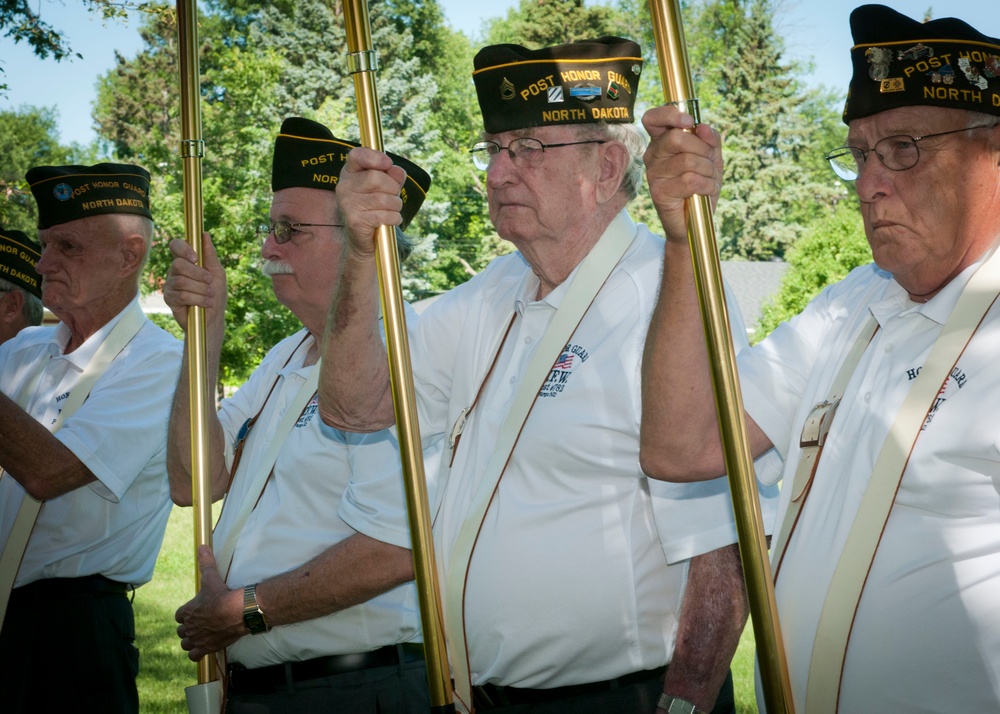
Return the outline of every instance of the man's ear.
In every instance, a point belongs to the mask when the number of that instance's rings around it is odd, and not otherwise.
[[[122,247],[121,251],[122,261],[122,268],[123,274],[128,275],[137,272],[141,267],[146,256],[146,243],[144,238],[139,234],[129,234],[122,239]]]
[[[20,290],[13,290],[0,296],[0,323],[11,323],[16,320],[20,319],[26,298],[25,294]]]
[[[623,144],[617,141],[610,141],[597,147],[600,151],[599,156],[599,174],[597,186],[597,198],[599,203],[605,203],[615,196],[623,183],[629,162],[628,152]]]

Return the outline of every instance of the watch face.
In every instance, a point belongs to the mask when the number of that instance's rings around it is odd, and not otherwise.
[[[267,625],[262,613],[258,611],[254,611],[244,613],[243,618],[244,623],[252,635],[253,634],[258,634],[267,631]]]

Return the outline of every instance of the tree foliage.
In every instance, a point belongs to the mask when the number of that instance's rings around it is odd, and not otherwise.
[[[0,156],[4,157],[0,165],[0,187],[5,200],[0,201],[0,226],[10,229],[21,230],[33,236],[37,226],[37,208],[23,175],[29,167],[41,165],[59,165],[71,162],[75,156],[74,151],[58,143],[57,116],[53,108],[23,107],[15,111],[0,111]]]
[[[57,62],[71,57],[83,58],[80,53],[73,51],[69,42],[60,31],[41,19],[41,1],[32,4],[27,0],[0,0],[0,36],[11,38],[14,44],[25,42],[30,46],[34,54],[42,59],[51,58]],[[78,0],[94,12],[99,12],[105,20],[114,20],[126,17],[130,8],[143,8],[146,3],[141,0],[130,2],[126,0]],[[6,83],[0,82],[0,96],[4,95],[9,88]],[[0,62],[0,76],[5,71]]]
[[[788,252],[789,269],[785,275],[775,299],[763,308],[760,322],[755,334],[763,338],[782,322],[798,313],[825,287],[844,278],[854,268],[871,262],[872,258],[870,248],[865,236],[856,199],[839,201],[834,207],[824,209],[821,215]]]
[[[774,8],[771,0],[710,0],[693,6],[693,33],[697,40],[691,54],[704,115],[724,136],[726,164],[722,192],[716,217],[722,257],[764,260],[782,257],[822,206],[829,206],[841,195],[828,169],[819,174],[819,164],[811,158],[824,150],[816,141],[838,120],[832,97],[815,90],[806,91],[783,59],[784,43],[774,28]]]
[[[270,198],[269,177],[274,135],[285,117],[295,115],[317,119],[343,138],[358,139],[353,82],[346,69],[346,43],[341,3],[321,0],[206,0],[199,18],[202,122],[205,154],[202,162],[204,221],[229,272],[230,292],[221,380],[239,383],[274,342],[298,327],[297,321],[275,301],[269,283],[254,269],[259,253],[250,227],[266,219]],[[724,132],[727,167],[717,220],[724,257],[778,258],[815,222],[829,221],[845,189],[831,176],[822,151],[840,142],[844,130],[830,94],[805,89],[793,68],[783,61],[783,44],[773,27],[780,0],[693,0],[682,2],[689,48],[704,119]],[[410,231],[419,241],[416,253],[404,267],[403,288],[411,299],[442,292],[469,278],[511,246],[498,238],[488,218],[485,175],[473,167],[468,154],[482,127],[471,74],[475,50],[469,38],[445,25],[438,0],[370,0],[373,43],[379,55],[378,90],[386,148],[413,160],[432,174],[433,186]],[[115,66],[100,79],[94,116],[102,154],[144,165],[153,174],[153,208],[157,221],[156,243],[145,290],[161,284],[170,261],[165,242],[184,234],[176,23],[171,3],[150,1],[85,0],[106,17],[141,8],[143,49],[134,57],[117,56]],[[662,99],[646,0],[521,0],[517,7],[484,25],[486,43],[516,42],[533,48],[607,34],[636,38],[646,53],[645,79],[640,83],[637,113]],[[33,226],[33,205],[17,182],[29,164],[82,161],[87,155],[78,147],[60,148],[54,138],[54,109],[30,109],[0,116],[7,152],[0,164],[0,178],[8,189],[8,200],[0,206],[0,219],[21,226]],[[658,226],[648,194],[644,193],[629,207],[637,219]],[[0,31],[10,0],[0,0]]]
[[[532,49],[619,33],[621,13],[610,5],[588,5],[582,0],[521,0],[518,7],[509,9],[505,17],[492,20],[487,25],[487,44],[515,43]]]
[[[41,20],[38,13],[27,0],[0,0],[0,29],[4,37],[11,38],[14,43],[26,42],[37,56],[43,59],[50,57],[58,61],[74,54],[66,40],[48,23]]]

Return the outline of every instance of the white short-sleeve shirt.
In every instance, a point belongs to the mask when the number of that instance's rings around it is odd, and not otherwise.
[[[410,548],[410,540],[398,446],[389,429],[371,434],[349,434],[324,425],[317,412],[317,397],[313,395],[283,444],[259,502],[241,530],[227,581],[230,587],[242,587],[294,569],[357,532],[397,546]],[[366,652],[386,645],[421,640],[416,586],[411,582],[397,587],[366,602],[320,618],[274,628],[266,633],[241,638],[229,648],[229,659],[251,668],[330,655]],[[240,468],[232,482],[214,537],[214,544],[220,548],[230,533],[233,519],[269,442],[269,437],[315,366],[303,367],[304,357],[315,340],[303,330],[274,346],[248,381],[231,398],[224,401],[219,412],[228,443],[227,454],[231,464],[233,443],[243,424],[266,405],[247,441]],[[435,449],[427,452],[427,472],[436,473]],[[269,400],[268,392],[276,382]]]
[[[638,236],[589,309],[540,390],[484,522],[470,563],[465,598],[465,623],[473,683],[543,688],[603,680],[665,664],[671,659],[689,558],[736,541],[726,479],[693,486],[649,481],[639,467],[640,363],[646,330],[657,295],[664,242],[639,225]],[[539,282],[519,253],[495,259],[485,271],[437,300],[423,314],[413,339],[413,362],[423,431],[449,434],[461,411],[472,403],[510,321],[515,317],[491,376],[463,431],[446,485],[447,463],[442,470],[443,501],[434,528],[440,567],[446,571],[457,534],[526,367],[566,291],[569,279],[540,302],[534,299]],[[746,343],[741,321],[736,328],[738,341]]]
[[[1000,310],[994,305],[943,387],[916,442],[866,582],[849,643],[842,680],[840,710],[893,712],[1000,711],[1000,459],[997,411],[1000,406]],[[855,269],[845,280],[825,290],[799,315],[738,358],[746,408],[787,460],[785,478],[791,480],[799,457],[799,437],[807,412],[827,397],[834,377],[870,313],[880,325],[847,387],[831,429],[811,489],[777,576],[776,597],[795,701],[800,709],[804,706],[808,672],[820,613],[835,569],[883,441],[907,393],[975,266],[961,274],[925,305],[915,304],[889,275],[870,265]],[[783,489],[779,516],[786,510],[789,489]]]
[[[94,474],[98,481],[43,503],[16,580],[15,588],[43,578],[67,578],[100,574],[117,581],[138,585],[150,581],[171,508],[166,467],[166,438],[170,407],[180,364],[181,344],[166,332],[147,321],[94,384],[89,396],[54,435]],[[25,410],[46,427],[51,425],[88,363],[125,311],[121,312],[71,354],[61,354],[71,334],[65,325],[27,328],[0,347],[0,387],[11,399],[35,385]],[[18,482],[6,475],[0,481],[0,542],[6,542],[25,492]]]

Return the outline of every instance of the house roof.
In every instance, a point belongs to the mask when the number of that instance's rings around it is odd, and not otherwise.
[[[783,276],[788,269],[788,263],[776,261],[767,262],[721,261],[722,275],[734,292],[744,318],[748,333],[752,334],[760,319],[763,307],[777,294]]]

